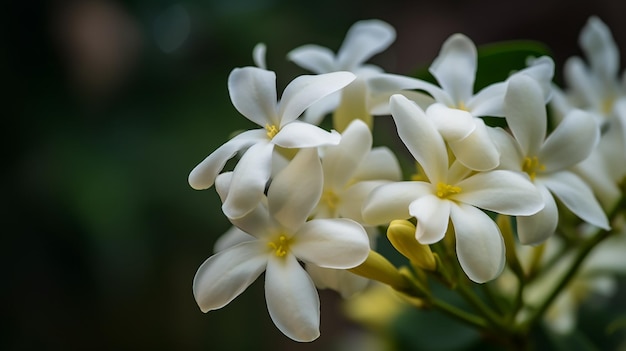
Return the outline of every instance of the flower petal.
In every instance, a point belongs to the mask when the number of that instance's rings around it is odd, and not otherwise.
[[[477,283],[483,283],[489,281],[498,277],[504,268],[505,260],[505,248],[503,239],[497,226],[493,220],[482,211],[472,206],[461,204],[453,205],[450,212],[455,231],[457,255],[461,266],[468,278]]]
[[[530,215],[535,213],[543,208],[543,201],[537,190],[536,186],[529,181],[528,177],[516,172],[505,170],[497,170],[493,171],[478,173],[455,184],[462,189],[460,193],[452,196],[451,199],[478,207],[484,209],[507,215]]]
[[[330,73],[315,75],[303,75],[296,78],[288,84],[283,93],[278,109],[280,118],[279,125],[281,128],[298,118],[309,106],[326,96],[341,89],[353,81],[356,77],[353,73],[347,72],[334,72]]]
[[[398,161],[396,157],[390,149],[386,147],[375,147],[369,152],[353,174],[353,179],[364,180],[387,180],[400,181],[402,178],[402,172]]]
[[[284,257],[277,257],[272,255],[268,262],[265,278],[265,295],[269,314],[276,327],[284,334],[295,341],[304,342],[312,341],[319,337],[319,324],[320,314],[318,294],[311,279],[293,255],[288,255]]]
[[[428,107],[425,113],[431,119],[438,130],[446,141],[458,141],[466,138],[475,130],[476,126],[473,116],[469,112],[454,108],[448,107],[440,103],[434,103]]]
[[[421,244],[432,244],[441,240],[445,235],[447,229],[450,216],[450,211],[451,203],[447,200],[438,198],[437,196],[429,194],[422,197],[412,202],[409,206],[409,213],[417,219],[416,238]]]
[[[367,153],[370,151],[372,143],[372,135],[367,125],[363,122],[359,120],[354,120],[342,134],[340,143],[335,146],[329,146],[324,149],[324,154],[322,162],[324,173],[324,182],[326,187],[337,188],[345,186],[351,178],[356,169],[363,161]]]
[[[591,224],[606,230],[611,229],[606,215],[588,185],[581,180],[578,176],[568,171],[561,171],[549,175],[549,177],[541,177],[541,182],[569,209],[580,218]]]
[[[229,76],[228,81],[228,88],[232,104],[244,116],[264,128],[266,124],[278,124],[277,109],[276,76],[274,72],[255,67],[234,68]]]
[[[287,148],[308,148],[326,145],[335,145],[339,143],[341,138],[341,135],[335,131],[328,132],[317,126],[307,123],[298,121],[294,121],[281,128],[281,129],[272,140],[272,143]]]
[[[356,222],[352,220],[344,218],[336,219],[316,219],[306,222],[294,235],[290,249],[297,258],[306,262],[310,262],[321,267],[339,269],[343,269],[352,268],[364,262],[368,255],[370,250],[369,239],[366,232],[362,226]]]
[[[566,169],[582,161],[588,157],[599,142],[600,136],[600,131],[598,126],[593,117],[589,114],[581,110],[572,110],[567,114],[563,120],[548,137],[537,156],[545,166],[545,172],[551,172]]]
[[[217,240],[214,245],[214,252],[219,252],[234,246],[243,242],[251,241],[256,240],[256,238],[246,233],[240,229],[234,226],[232,226],[223,234]]]
[[[536,156],[546,136],[547,118],[544,101],[540,87],[533,79],[525,75],[517,75],[509,80],[508,88],[505,97],[505,115],[507,123],[520,146],[525,156]]]
[[[409,204],[421,196],[431,193],[431,185],[424,182],[397,182],[383,185],[372,191],[365,204],[362,211],[364,220],[369,224],[378,225],[388,223],[395,219],[406,219],[411,217],[409,210]]]
[[[544,204],[544,208],[535,214],[530,216],[516,216],[518,237],[521,244],[526,245],[536,245],[542,243],[555,233],[558,223],[558,211],[556,203],[552,195],[545,186],[539,184],[537,187],[542,197]]]
[[[268,257],[265,243],[256,240],[242,243],[220,252],[208,258],[199,268],[194,278],[193,285],[193,292],[197,303],[202,311],[206,312],[223,307],[244,291],[265,269]]]
[[[297,65],[317,74],[333,72],[337,70],[334,60],[334,54],[330,49],[317,45],[310,44],[301,46],[291,51],[287,54],[287,58],[297,64]]]
[[[466,107],[474,117],[484,116],[503,117],[504,115],[504,97],[508,83],[501,82],[501,83],[492,84],[484,88],[466,102]]]
[[[263,43],[258,43],[253,49],[253,60],[256,66],[263,69],[267,70],[266,59],[266,53],[267,49],[265,44]]]
[[[340,293],[343,298],[348,298],[365,289],[369,282],[369,279],[354,274],[349,271],[336,269],[324,268],[311,264],[307,264],[306,269],[317,287],[317,288],[322,289],[330,288]]]
[[[302,118],[304,122],[316,125],[320,124],[328,114],[335,110],[340,103],[341,99],[341,91],[337,91],[337,92],[330,94],[319,100],[310,106],[305,112]]]
[[[394,28],[386,22],[375,20],[364,20],[356,22],[348,31],[342,45],[337,54],[337,62],[341,69],[352,70],[356,68],[373,56],[387,48],[394,41],[396,36]]]
[[[301,226],[305,221],[317,204],[321,196],[323,183],[323,173],[317,150],[313,148],[300,150],[289,164],[280,172],[276,176],[269,187],[267,196],[270,213],[280,223],[287,228],[295,230]]]
[[[234,157],[237,152],[246,148],[253,144],[260,142],[267,139],[265,130],[256,129],[244,132],[234,137],[214,151],[195,167],[189,174],[188,181],[191,187],[197,190],[207,189],[213,185],[216,177],[224,167],[226,163],[230,158]]]
[[[430,182],[445,181],[448,165],[448,159],[446,147],[443,139],[431,120],[417,105],[398,93],[390,98],[390,108],[397,128],[398,134],[413,156],[423,168]]]
[[[456,157],[459,162],[468,168],[478,171],[485,171],[493,169],[497,167],[500,161],[500,153],[495,144],[492,140],[488,131],[488,128],[480,118],[472,118],[475,128],[466,138],[455,141],[448,140],[448,145]]]
[[[585,53],[586,58],[590,61],[590,65],[593,71],[600,75],[601,79],[608,81],[615,79],[618,73],[619,65],[619,51],[608,27],[597,16],[591,16],[582,31],[579,40],[580,45]]]
[[[341,200],[338,205],[337,212],[340,217],[352,219],[360,223],[365,223],[365,222],[362,216],[362,209],[363,205],[373,190],[382,185],[390,183],[387,181],[361,181],[353,184],[341,194]]]
[[[414,89],[426,91],[428,93],[438,102],[450,107],[456,107],[455,101],[451,98],[449,94],[438,86],[428,82],[414,78],[400,75],[390,74],[381,74],[368,79],[368,84],[372,92],[378,94],[382,93],[397,92],[404,90]]]
[[[238,218],[243,216],[253,210],[257,205],[263,196],[267,182],[271,176],[272,156],[274,145],[265,141],[264,143],[258,143],[249,148],[239,161],[234,170],[227,197],[222,206],[222,209],[225,215],[230,218]]]
[[[460,34],[454,34],[445,41],[442,47],[438,57],[434,60],[429,69],[431,73],[437,80],[439,84],[452,98],[456,106],[461,102],[465,103],[473,94],[474,83],[477,66],[477,53],[476,48],[472,41],[464,35]]]

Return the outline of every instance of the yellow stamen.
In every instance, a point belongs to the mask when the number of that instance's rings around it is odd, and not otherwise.
[[[601,108],[601,112],[606,115],[608,115],[612,112],[615,99],[611,97],[608,97],[602,101]]]
[[[522,166],[522,170],[527,173],[530,177],[533,182],[535,178],[538,171],[542,171],[545,170],[545,165],[541,164],[537,156],[532,156],[534,157],[525,157]]]
[[[457,105],[457,108],[464,111],[468,111],[468,110],[466,106],[463,101],[459,101]]]
[[[276,256],[279,257],[283,257],[288,253],[289,249],[289,245],[291,240],[284,235],[280,235],[277,240],[269,242],[268,246],[273,249]]]
[[[436,191],[436,195],[440,198],[446,198],[450,196],[451,195],[458,194],[462,191],[461,187],[457,186],[455,186],[443,183],[444,182],[440,182],[437,184]]]
[[[325,190],[322,195],[320,201],[325,204],[330,209],[334,211],[337,207],[339,202],[339,197],[331,190]]]
[[[267,135],[269,139],[271,139],[279,132],[279,128],[275,125],[273,124],[271,125],[267,124],[266,123],[265,128],[267,131]]]

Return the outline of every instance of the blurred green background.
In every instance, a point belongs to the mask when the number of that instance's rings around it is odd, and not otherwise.
[[[463,32],[479,44],[512,39],[532,39],[544,42],[554,51],[559,77],[565,57],[580,53],[576,39],[587,18],[594,13],[609,25],[623,54],[626,43],[625,3],[608,0],[579,2],[565,1],[360,1],[216,0],[194,1],[147,0],[125,1],[102,0],[60,1],[6,1],[3,63],[4,93],[1,184],[3,188],[3,321],[0,350],[48,349],[305,350],[347,349],[341,341],[359,329],[337,312],[339,302],[334,292],[322,292],[322,338],[310,344],[294,344],[275,329],[266,311],[261,280],[224,309],[203,315],[195,304],[190,286],[197,267],[211,254],[214,240],[229,227],[214,190],[194,191],[187,184],[188,172],[236,130],[253,126],[231,106],[225,82],[232,68],[252,64],[251,50],[258,41],[268,44],[268,67],[278,72],[279,91],[302,70],[285,60],[286,52],[300,45],[314,43],[337,50],[349,26],[359,19],[378,18],[390,22],[399,34],[392,48],[371,60],[393,73],[406,73],[429,64],[446,38],[454,32]]]

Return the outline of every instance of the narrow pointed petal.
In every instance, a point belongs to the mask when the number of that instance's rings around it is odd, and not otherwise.
[[[295,256],[304,261],[313,263],[321,267],[339,269],[343,269],[352,268],[364,262],[368,255],[370,250],[369,239],[366,232],[362,226],[356,222],[352,220],[344,218],[338,218],[334,219],[316,219],[306,222],[294,236],[292,244],[290,248]]]
[[[454,34],[444,42],[438,57],[434,60],[429,69],[431,73],[437,80],[442,88],[450,94],[455,104],[462,102],[466,102],[473,94],[474,82],[477,66],[477,54],[476,47],[470,39],[461,34]]]
[[[544,208],[535,214],[530,216],[519,216],[516,218],[517,224],[517,231],[519,240],[522,245],[536,245],[542,243],[555,233],[558,223],[558,211],[556,203],[552,195],[546,187],[542,185],[538,185],[537,187],[542,197],[544,204]]]
[[[549,56],[542,56],[536,59],[532,59],[528,67],[520,71],[516,72],[513,76],[523,74],[533,79],[538,84],[541,89],[542,94],[544,98],[544,103],[550,101],[553,95],[553,85],[552,80],[554,75],[555,65],[554,61]]]
[[[398,161],[396,157],[390,149],[386,147],[375,147],[368,153],[353,175],[354,179],[365,180],[387,180],[400,181],[402,178],[402,172]]]
[[[396,32],[390,24],[379,20],[365,20],[356,22],[348,31],[341,47],[337,53],[337,62],[342,69],[351,70],[359,66],[373,56],[389,47],[396,38]]]
[[[274,145],[266,142],[256,144],[248,149],[234,168],[230,188],[226,200],[222,205],[222,209],[225,215],[230,218],[239,218],[245,215],[254,209],[263,197],[265,188],[271,174],[272,156]]]
[[[433,123],[417,105],[401,95],[393,95],[390,100],[390,108],[397,128],[398,134],[403,142],[416,160],[423,168],[428,178],[433,182],[445,180],[448,167],[448,159],[446,147],[443,139]]]
[[[356,76],[352,73],[348,72],[333,72],[329,73],[316,75],[304,75],[296,78],[288,84],[284,91],[279,104],[280,127],[282,127],[298,118],[307,108],[324,97],[343,88],[354,80]]]
[[[529,181],[528,177],[516,172],[505,170],[496,170],[488,172],[478,173],[456,184],[463,190],[451,198],[456,201],[466,203],[487,210],[508,215],[530,215],[537,212],[543,208],[543,199],[537,190],[535,185]]]
[[[273,143],[282,147],[289,148],[308,148],[326,145],[337,145],[341,139],[341,135],[335,131],[328,132],[317,126],[303,122],[298,121],[294,121],[282,127],[279,132],[272,140]]]
[[[438,102],[442,103],[447,106],[452,107],[456,107],[456,102],[452,99],[448,93],[436,85],[425,81],[410,77],[392,74],[382,74],[368,79],[368,84],[372,92],[377,93],[399,92],[401,90],[422,90],[430,94]]]
[[[229,76],[228,81],[228,88],[232,104],[244,116],[253,122],[263,127],[267,124],[278,124],[277,113],[276,76],[274,72],[255,67],[234,68]]]
[[[268,311],[273,322],[280,331],[293,340],[301,342],[311,342],[319,337],[319,329],[320,311],[318,294],[311,279],[293,255],[282,257],[271,256],[268,262],[265,278],[265,293]]]
[[[262,198],[255,208],[244,216],[235,219],[231,218],[229,219],[232,224],[247,233],[259,239],[268,238],[281,228],[270,216],[267,206],[266,199]]]
[[[326,73],[336,71],[334,60],[334,54],[330,49],[316,45],[310,44],[296,48],[287,54],[287,58],[297,64],[297,65],[317,74]]]
[[[394,41],[396,36],[394,28],[387,23],[379,20],[364,20],[355,23],[349,30],[342,45],[337,54],[337,62],[342,69],[352,70],[357,67],[376,54],[381,52],[388,47]]]
[[[607,217],[588,185],[581,180],[578,176],[568,171],[563,171],[550,174],[549,177],[542,177],[541,181],[566,207],[583,220],[591,224],[606,230],[610,229]]]
[[[335,146],[329,146],[324,149],[324,156],[322,161],[324,172],[324,178],[325,186],[333,188],[344,187],[348,182],[357,168],[362,162],[371,148],[372,142],[372,136],[368,127],[365,123],[359,120],[354,120],[343,133],[339,144]]]
[[[458,141],[466,138],[475,130],[476,126],[473,116],[469,112],[461,110],[455,108],[451,108],[439,103],[436,103],[429,106],[425,112],[427,116],[431,119],[438,130],[446,141]]]
[[[545,106],[541,90],[537,83],[529,77],[524,75],[518,75],[510,79],[507,91],[505,97],[505,114],[506,120],[515,138],[518,142],[525,156],[536,156],[546,136],[547,118]]]
[[[266,59],[266,53],[267,49],[265,44],[263,43],[259,43],[254,47],[253,52],[253,60],[256,66],[263,69],[267,70]]]
[[[218,174],[224,167],[227,161],[233,157],[238,151],[243,150],[253,144],[267,140],[265,130],[256,129],[247,131],[240,134],[225,143],[208,156],[193,169],[189,174],[188,181],[191,187],[197,190],[207,189],[212,186]]]
[[[352,185],[341,194],[341,200],[338,205],[337,211],[340,217],[352,219],[360,223],[366,223],[362,216],[362,208],[372,191],[378,187],[385,184],[389,184],[389,181],[360,181]]]
[[[579,43],[584,51],[587,58],[590,62],[591,68],[601,76],[601,78],[607,81],[613,79],[617,76],[619,67],[619,51],[608,27],[597,16],[591,16],[581,32]]]
[[[567,84],[570,88],[576,92],[576,98],[580,99],[580,103],[584,106],[594,106],[597,101],[601,101],[603,90],[592,77],[592,76],[582,59],[578,57],[572,57],[566,61],[564,68],[564,77]]]
[[[348,298],[365,289],[369,282],[369,279],[357,275],[345,270],[332,269],[319,267],[313,264],[307,264],[306,269],[317,287],[320,289],[330,288],[340,293],[343,298]]]
[[[498,168],[515,171],[522,172],[522,168],[524,157],[519,149],[519,145],[513,137],[513,136],[501,128],[487,128],[488,132],[492,141],[493,141],[500,153],[500,162]]]
[[[315,125],[320,125],[320,124],[328,114],[335,110],[340,103],[341,99],[341,90],[326,96],[310,106],[305,112],[302,118],[302,121]]]
[[[465,138],[457,141],[449,141],[448,145],[459,162],[470,169],[478,171],[487,171],[496,168],[500,161],[500,153],[493,141],[491,140],[488,128],[480,118],[473,118],[473,122],[476,128]]]
[[[271,184],[268,190],[267,198],[270,212],[275,219],[287,228],[295,230],[301,226],[305,221],[317,204],[321,196],[323,183],[323,174],[321,165],[317,151],[317,149],[302,149],[296,155],[286,168],[276,175]]]
[[[206,312],[223,307],[244,291],[265,269],[268,257],[265,243],[260,242],[256,240],[242,243],[220,252],[208,258],[199,268],[194,278],[193,285],[193,292],[197,303],[202,311]]]
[[[503,239],[497,226],[491,218],[480,210],[472,206],[461,204],[451,206],[451,217],[455,231],[457,255],[461,266],[468,278],[477,283],[483,283],[494,279],[499,276],[504,267],[505,261],[505,248]]]
[[[593,117],[589,114],[581,110],[572,110],[548,137],[541,149],[538,157],[545,166],[545,172],[549,172],[566,169],[582,161],[588,157],[599,142],[600,136],[600,131],[598,126]]]
[[[445,235],[448,225],[450,214],[451,203],[447,200],[438,198],[437,196],[429,194],[419,198],[411,203],[409,207],[409,213],[417,219],[416,238],[421,244],[432,244],[440,241]]]
[[[418,198],[431,192],[431,185],[424,182],[398,182],[383,185],[373,190],[363,207],[363,217],[367,224],[378,225],[388,223],[395,219],[406,219],[411,217],[409,210],[409,204]]]

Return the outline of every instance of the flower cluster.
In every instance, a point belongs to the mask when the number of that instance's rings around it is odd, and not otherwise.
[[[400,294],[455,315],[455,311],[438,301],[427,288],[431,278],[453,288],[496,280],[508,265],[524,287],[531,276],[520,264],[517,250],[535,250],[552,237],[599,241],[612,232],[610,221],[617,217],[617,204],[623,196],[619,184],[626,174],[626,79],[617,80],[619,56],[609,30],[599,19],[592,17],[582,32],[581,45],[590,64],[572,57],[565,66],[566,90],[553,84],[555,65],[550,56],[529,57],[526,67],[511,67],[512,74],[475,92],[479,50],[468,37],[456,33],[444,42],[440,52],[428,69],[433,79],[392,74],[366,62],[394,42],[395,29],[380,20],[359,21],[351,27],[338,53],[316,45],[305,45],[287,53],[290,61],[315,74],[295,77],[277,99],[276,74],[266,68],[263,45],[254,48],[254,66],[233,69],[228,79],[228,89],[234,109],[261,128],[241,132],[218,148],[190,172],[189,183],[195,190],[215,187],[223,203],[222,210],[234,227],[216,242],[215,253],[200,266],[193,282],[193,293],[203,312],[224,307],[265,272],[265,294],[270,318],[284,334],[296,341],[311,341],[319,337],[319,301],[316,288],[332,288],[347,298],[366,287],[370,278],[388,284]],[[373,147],[374,116],[391,115],[400,139],[414,160],[413,175],[405,179],[396,156],[388,147]],[[396,249],[410,261],[410,269],[397,269],[375,251],[378,228],[388,227],[387,236]],[[457,316],[483,328],[502,322],[488,314],[473,318]],[[519,305],[510,312],[521,325],[537,318]],[[329,131],[320,127],[329,114],[334,129]],[[238,156],[233,170],[223,170],[229,159]],[[553,301],[539,299],[539,310]]]

